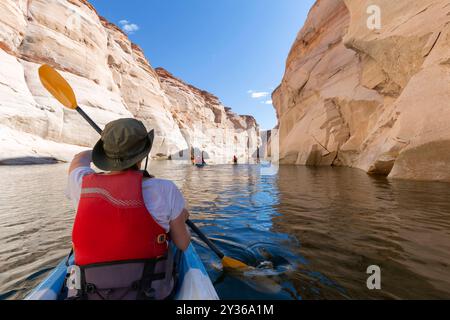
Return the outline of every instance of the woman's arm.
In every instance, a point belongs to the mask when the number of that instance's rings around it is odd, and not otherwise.
[[[170,222],[170,235],[171,239],[178,249],[185,251],[189,247],[190,241],[191,236],[186,224],[186,221],[189,217],[189,213],[187,209],[184,209],[180,215],[175,219]]]
[[[80,167],[90,167],[90,165],[92,161],[92,150],[88,150],[75,155],[75,156],[72,161],[69,168],[69,175],[74,170]]]

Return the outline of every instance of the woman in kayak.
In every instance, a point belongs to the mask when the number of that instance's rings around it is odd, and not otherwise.
[[[92,151],[85,151],[75,156],[70,166],[67,194],[77,209],[72,236],[76,267],[71,277],[75,287],[69,288],[69,297],[75,299],[163,299],[170,298],[175,286],[173,257],[169,252],[169,238],[178,249],[185,251],[190,243],[190,235],[185,223],[189,216],[182,194],[172,181],[147,177],[146,172],[140,171],[141,163],[148,155],[152,147],[154,134],[152,130],[149,134],[142,122],[134,119],[121,119],[110,123],[105,128],[100,139]],[[106,173],[97,174],[90,168],[91,162]]]

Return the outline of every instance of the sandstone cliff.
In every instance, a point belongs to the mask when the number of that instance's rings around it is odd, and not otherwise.
[[[170,110],[184,138],[195,151],[206,150],[208,158],[216,159],[220,162],[230,162],[235,154],[243,162],[256,157],[255,153],[260,142],[258,132],[254,129],[258,127],[254,118],[250,116],[239,116],[232,112],[230,108],[225,107],[215,96],[185,83],[181,80],[175,77],[166,70],[158,67],[156,71],[160,78],[163,89],[169,99]]]
[[[450,30],[450,2],[446,0],[344,0],[319,0],[313,7],[303,28],[298,35],[287,60],[286,72],[281,84],[272,95],[279,120],[280,136],[280,155],[282,163],[305,165],[331,165],[355,167],[371,173],[406,179],[450,181]],[[378,6],[381,14],[381,29],[371,29],[366,23],[375,13],[367,9],[372,5]]]
[[[221,162],[226,149],[235,149],[244,158],[255,151],[258,138],[258,128],[255,121],[245,116],[240,117],[225,110],[217,99],[209,99],[210,94],[184,84],[182,93],[155,72],[139,47],[132,43],[120,29],[99,16],[93,7],[86,0],[1,0],[0,5],[0,115],[0,160],[28,157],[32,161],[36,158],[47,157],[66,161],[84,147],[91,147],[98,138],[97,133],[90,128],[76,112],[62,108],[43,88],[37,76],[37,69],[43,63],[48,63],[58,69],[74,88],[80,106],[102,127],[110,121],[122,117],[135,117],[143,121],[148,129],[155,129],[156,137],[152,153],[153,158],[178,157],[183,154],[189,159],[190,155],[182,151],[194,148],[205,151],[211,162]],[[216,109],[224,117],[218,124],[215,114]],[[203,134],[199,144],[197,134],[208,128],[208,134]],[[183,83],[178,81],[176,87]]]

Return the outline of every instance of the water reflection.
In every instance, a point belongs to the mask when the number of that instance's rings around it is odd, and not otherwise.
[[[450,218],[450,189],[448,184],[399,181],[391,181],[381,178],[370,178],[365,173],[345,168],[302,169],[291,167],[281,167],[279,174],[280,201],[277,210],[280,215],[274,219],[274,231],[288,233],[295,236],[300,242],[302,246],[295,251],[304,255],[308,262],[298,270],[295,285],[308,298],[450,298],[450,272],[448,266],[450,259],[450,240],[449,236]],[[371,265],[381,266],[382,276],[382,291],[369,291],[366,286],[366,268]],[[346,290],[342,292],[331,290],[327,283],[317,282],[314,276],[317,271],[327,276]],[[312,293],[301,289],[315,288]],[[310,284],[305,287],[305,282]]]
[[[450,274],[448,266],[450,262],[450,189],[448,184],[395,181],[372,178],[357,170],[338,168],[315,169],[299,167],[281,166],[277,175],[269,176],[261,175],[258,165],[208,166],[201,169],[174,161],[150,163],[151,173],[158,177],[172,179],[182,190],[188,202],[192,220],[228,255],[244,261],[254,267],[245,274],[223,274],[219,259],[195,236],[194,241],[222,299],[275,299],[450,298]],[[5,187],[0,194],[0,298],[21,298],[66,254],[70,244],[70,233],[73,220],[73,210],[64,195],[67,165],[24,167],[0,167],[0,175]],[[366,286],[366,270],[369,265],[380,265],[382,273],[382,291],[369,291]]]

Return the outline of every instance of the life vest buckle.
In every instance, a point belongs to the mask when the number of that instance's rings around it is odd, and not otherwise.
[[[93,294],[97,292],[97,289],[95,285],[91,283],[87,283],[86,286],[86,293],[91,294]]]
[[[131,287],[133,291],[137,291],[140,290],[141,286],[141,285],[140,281],[134,281],[131,286]]]
[[[156,293],[155,289],[150,287],[151,288],[148,288],[144,290],[143,291],[143,292],[147,298],[151,299],[155,299]]]
[[[167,238],[166,234],[161,234],[159,235],[158,235],[157,239],[157,243],[161,245],[166,243],[167,242]]]

